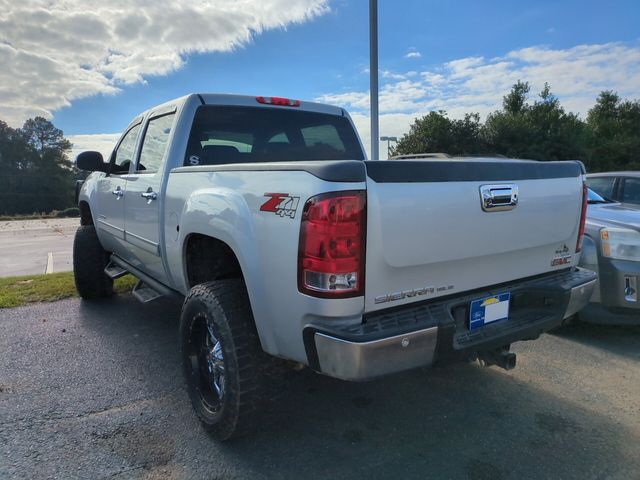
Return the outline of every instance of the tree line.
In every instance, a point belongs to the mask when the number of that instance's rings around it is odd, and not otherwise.
[[[450,119],[445,111],[432,112],[414,121],[409,132],[400,139],[391,154],[413,154],[429,152],[441,152],[456,156],[473,155],[501,155],[514,158],[541,160],[582,160],[590,172],[640,169],[640,102],[636,100],[623,100],[613,91],[602,91],[585,119],[564,109],[547,84],[534,101],[529,101],[530,85],[519,80],[503,98],[502,107],[487,116],[483,123],[478,113],[466,113],[462,119]]]
[[[64,136],[63,132],[42,116],[26,120],[21,128],[14,129],[0,119],[0,215],[10,215],[40,213],[46,213],[55,210],[61,211],[74,206],[74,193],[75,181],[79,173],[68,158],[68,153],[72,145]]]
[[[534,101],[529,101],[530,85],[519,80],[503,98],[502,108],[490,114],[483,123],[478,113],[468,113],[461,119],[450,119],[445,111],[432,112],[414,121],[409,132],[400,139],[393,150],[392,154],[412,154],[430,152],[443,152],[452,155],[503,155],[509,157],[542,160],[582,160],[589,171],[630,170],[640,169],[640,102],[636,100],[623,100],[613,91],[602,91],[584,121],[574,113],[566,112],[547,84]],[[27,120],[21,128],[13,129],[0,119],[0,215],[31,214],[74,207],[74,180],[84,177],[67,157],[72,145],[64,136],[63,132],[42,116]]]

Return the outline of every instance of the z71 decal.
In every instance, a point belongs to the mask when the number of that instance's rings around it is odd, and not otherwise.
[[[294,197],[284,193],[265,193],[264,195],[270,198],[260,207],[260,211],[271,212],[282,217],[288,216],[293,219],[295,216],[299,202],[299,197]]]

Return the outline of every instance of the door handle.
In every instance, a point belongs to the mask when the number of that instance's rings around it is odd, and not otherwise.
[[[489,212],[512,210],[518,205],[518,186],[514,184],[500,184],[498,185],[484,185],[480,187],[481,206],[484,211]]]
[[[145,198],[147,200],[147,204],[149,204],[153,201],[157,199],[157,193],[152,191],[151,187],[150,186],[147,192],[145,192],[141,193],[141,197]]]
[[[116,196],[117,200],[119,200],[124,194],[124,192],[119,185],[118,187],[117,185],[116,189],[111,192],[112,194]]]

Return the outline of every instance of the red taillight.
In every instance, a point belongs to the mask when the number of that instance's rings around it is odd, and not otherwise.
[[[366,229],[366,197],[364,191],[342,191],[324,194],[313,197],[306,202],[302,215],[298,262],[298,287],[301,292],[312,296],[328,298],[363,296],[364,288],[364,272]]]
[[[301,105],[301,101],[297,100],[280,97],[269,97],[257,96],[256,99],[257,102],[263,104],[267,104],[281,106],[285,106],[298,107]]]
[[[580,253],[582,246],[582,242],[585,231],[587,210],[588,206],[588,192],[586,184],[583,184],[583,198],[579,232],[576,247],[576,253]]]

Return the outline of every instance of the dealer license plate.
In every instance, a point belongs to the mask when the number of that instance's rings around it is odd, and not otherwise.
[[[470,308],[470,313],[469,328],[473,330],[489,323],[508,319],[509,313],[510,293],[506,292],[498,295],[472,301]]]

